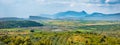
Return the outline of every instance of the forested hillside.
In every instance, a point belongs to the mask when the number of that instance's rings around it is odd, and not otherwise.
[[[10,28],[23,27],[31,27],[38,26],[42,26],[44,25],[33,21],[0,21],[0,28]]]

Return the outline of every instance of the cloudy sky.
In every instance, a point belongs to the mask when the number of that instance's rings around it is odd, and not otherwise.
[[[98,12],[103,13],[120,13],[120,0],[0,0],[0,17],[24,17],[24,18],[29,16],[30,15],[48,14],[53,14],[59,12],[71,11],[75,11],[79,12],[83,10],[87,12],[88,13]]]

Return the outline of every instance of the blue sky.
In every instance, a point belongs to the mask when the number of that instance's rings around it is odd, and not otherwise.
[[[25,18],[29,16],[29,15],[33,15],[48,14],[53,14],[59,12],[70,11],[68,10],[72,11],[76,11],[79,12],[83,10],[89,13],[97,12],[106,13],[120,13],[120,0],[0,0],[0,17],[23,17]]]

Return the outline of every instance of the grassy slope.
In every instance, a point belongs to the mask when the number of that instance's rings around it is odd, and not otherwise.
[[[97,23],[99,22],[81,22],[81,23],[78,21],[76,22],[70,21],[70,23],[67,22],[69,21],[57,21],[53,20],[55,21],[50,21],[50,24],[48,20],[48,22],[45,22],[43,21],[44,24],[48,26],[48,27],[45,28],[45,29],[43,28],[35,27],[37,28],[21,28],[5,29],[0,29],[2,33],[3,30],[3,33],[7,33],[3,35],[0,35],[0,41],[3,43],[10,45],[20,45],[18,44],[25,45],[51,45],[49,44],[54,45],[60,45],[58,44],[65,45],[119,45],[120,43],[120,29],[119,31],[120,24],[117,23],[119,22],[104,22],[106,23],[101,22]],[[67,29],[67,31],[60,31],[56,32],[48,30],[44,30],[49,27],[50,26],[52,25],[59,26],[60,26],[59,28]],[[35,32],[30,32],[31,29],[34,29]],[[96,25],[86,25],[88,24],[98,24]],[[13,34],[9,34],[9,32],[14,32]],[[76,24],[80,24],[81,25],[76,26]],[[70,29],[72,30],[69,30],[69,26],[71,26]],[[103,30],[107,30],[105,31],[103,33]],[[68,25],[69,23],[71,25]],[[100,25],[103,24],[105,25]],[[63,27],[66,26],[68,27]],[[58,24],[59,22],[59,25]],[[101,31],[98,31],[99,30]]]

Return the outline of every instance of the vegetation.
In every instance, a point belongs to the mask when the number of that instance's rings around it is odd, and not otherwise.
[[[114,22],[116,21],[74,21],[64,20],[66,21],[58,20],[42,20],[41,22],[37,21],[35,22],[39,22],[41,25],[41,23],[45,25],[41,27],[29,27],[17,28],[1,29],[0,30],[0,45],[120,45],[120,22],[118,21]]]
[[[59,44],[64,45],[119,45],[120,43],[120,38],[118,37],[113,37],[106,35],[100,35],[96,33],[92,33],[90,32],[86,33],[78,32],[73,32],[67,31],[69,32],[40,32],[27,34],[21,35],[8,35],[0,36],[0,42],[1,40],[4,44],[11,45],[61,45]]]
[[[108,30],[106,31],[110,30],[108,31],[115,30],[119,30],[120,28],[120,24],[111,24],[109,25],[92,25],[82,26],[78,27],[81,29],[90,30],[96,30],[101,31],[105,31]]]
[[[42,26],[44,25],[33,21],[0,21],[0,28],[10,28],[23,27],[29,27],[38,26]]]

